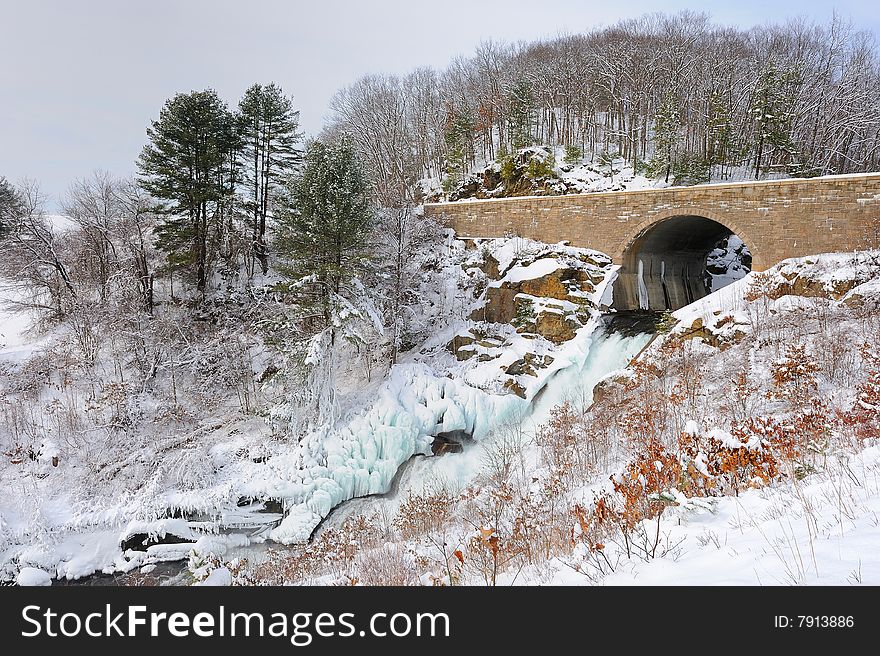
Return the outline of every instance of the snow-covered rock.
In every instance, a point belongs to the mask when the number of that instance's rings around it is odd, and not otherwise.
[[[229,569],[223,567],[212,570],[204,580],[196,583],[193,585],[200,586],[228,586],[232,585],[232,575]]]
[[[19,572],[16,578],[16,584],[20,586],[50,586],[52,578],[51,574],[41,569],[30,567],[24,567]]]

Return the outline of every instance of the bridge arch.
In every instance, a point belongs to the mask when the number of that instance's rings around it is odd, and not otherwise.
[[[703,207],[681,206],[660,212],[634,226],[623,239],[613,257],[621,266],[614,288],[613,305],[619,309],[678,309],[707,294],[706,275],[706,258],[721,240],[732,235],[739,237],[749,249],[758,266],[761,262],[755,242],[746,231],[728,217]]]

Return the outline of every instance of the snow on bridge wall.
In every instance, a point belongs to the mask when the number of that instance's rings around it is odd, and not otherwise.
[[[456,231],[460,237],[498,237],[515,235],[553,243],[565,240],[576,246],[596,249],[608,253],[621,268],[619,282],[615,284],[615,305],[622,308],[639,307],[636,268],[640,259],[653,309],[680,307],[693,298],[701,272],[697,264],[715,245],[707,242],[729,231],[740,237],[751,250],[754,270],[765,270],[783,259],[825,252],[841,252],[880,247],[880,173],[796,179],[728,183],[683,187],[542,197],[527,197],[425,204],[425,211]],[[645,244],[651,244],[652,253],[641,251]],[[664,291],[660,294],[662,266]],[[683,221],[677,217],[703,218]]]

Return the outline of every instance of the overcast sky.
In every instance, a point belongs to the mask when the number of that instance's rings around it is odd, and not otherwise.
[[[860,26],[880,34],[880,18],[873,2],[800,0],[668,1],[662,3],[633,0],[626,2],[562,0],[364,0],[360,1],[324,0],[0,0],[0,174],[14,181],[26,176],[39,180],[53,207],[71,180],[101,168],[117,175],[133,174],[135,160],[145,140],[145,127],[174,93],[213,87],[233,106],[250,83],[274,81],[295,98],[306,133],[313,136],[321,130],[333,92],[369,72],[405,72],[419,66],[443,67],[453,56],[470,54],[481,40],[517,41],[576,32],[653,11],[674,12],[682,8],[705,9],[716,22],[746,26],[804,16],[827,22],[834,9]]]

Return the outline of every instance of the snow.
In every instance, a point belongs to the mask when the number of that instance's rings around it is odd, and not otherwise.
[[[20,586],[51,586],[51,574],[41,569],[30,567],[24,567],[19,572],[16,578],[16,584]]]
[[[28,313],[15,308],[14,303],[22,301],[24,297],[22,290],[0,279],[0,360],[23,360],[33,352],[35,346],[32,339],[28,339],[32,318]]]
[[[210,573],[203,581],[195,583],[196,586],[228,586],[232,585],[232,575],[229,569],[223,567],[213,569]]]
[[[53,578],[73,580],[101,571],[115,571],[120,555],[117,532],[110,530],[91,530],[87,529],[65,535],[55,540],[46,540],[15,549],[17,560],[23,566],[37,567],[52,572]],[[0,552],[0,562],[7,560],[11,554]]]
[[[528,280],[536,279],[550,274],[565,266],[554,258],[543,258],[525,266],[517,265],[511,268],[504,276],[501,280],[491,283],[490,286],[496,287],[500,287],[503,282],[516,283]]]
[[[880,491],[877,474],[880,469],[880,448],[872,445],[856,457],[833,466],[827,476],[815,477],[767,489],[749,490],[739,496],[690,501],[712,501],[710,508],[692,504],[688,508],[668,509],[660,526],[664,542],[677,547],[668,556],[647,561],[635,561],[604,578],[601,585],[880,585],[880,558],[875,557],[876,545],[880,543],[880,525],[876,520],[880,507]],[[552,582],[556,584],[584,584],[584,577],[561,565]]]
[[[78,224],[72,219],[69,216],[57,214],[47,214],[43,216],[49,224],[53,232],[60,235],[73,230],[78,227]]]

